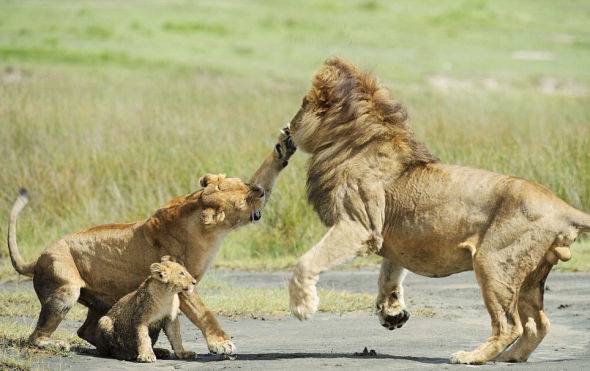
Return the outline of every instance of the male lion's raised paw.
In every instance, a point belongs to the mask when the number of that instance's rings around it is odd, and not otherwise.
[[[189,359],[193,359],[196,357],[196,353],[191,351],[178,351],[180,352],[175,352],[175,356],[179,359],[183,359],[184,360]]]
[[[454,364],[483,364],[486,362],[485,361],[478,358],[474,352],[459,351],[459,352],[454,353],[450,358],[450,362]]]
[[[400,328],[408,321],[410,317],[410,313],[406,309],[400,308],[396,308],[396,310],[388,309],[377,307],[377,312],[380,322],[382,326],[391,330],[395,329]]]
[[[153,353],[145,353],[143,354],[139,354],[137,358],[137,362],[146,363],[152,363],[156,361],[156,355]]]
[[[208,348],[211,353],[218,354],[231,354],[235,352],[236,351],[236,347],[232,341],[228,339],[224,340],[213,342],[208,343]]]

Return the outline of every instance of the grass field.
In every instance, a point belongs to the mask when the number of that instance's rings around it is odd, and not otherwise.
[[[513,174],[542,183],[575,206],[590,212],[590,3],[586,1],[344,1],[158,1],[0,1],[0,159],[0,220],[5,221],[19,186],[28,187],[32,201],[20,218],[18,237],[23,254],[30,260],[60,235],[98,224],[141,220],[173,196],[197,190],[199,176],[207,172],[219,172],[248,178],[272,147],[279,130],[296,111],[314,70],[329,56],[339,55],[375,72],[409,108],[416,133],[444,161]],[[225,243],[217,263],[225,267],[272,268],[289,266],[299,254],[318,240],[324,229],[304,199],[305,155],[298,153],[283,174],[261,223],[232,234]],[[576,260],[567,269],[590,268],[590,245],[575,247]],[[2,258],[4,272],[13,276],[7,260]],[[0,235],[7,233],[3,222]]]

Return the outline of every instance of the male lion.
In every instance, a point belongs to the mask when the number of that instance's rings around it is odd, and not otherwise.
[[[179,308],[179,292],[192,292],[197,282],[188,272],[185,267],[173,261],[170,256],[163,256],[160,263],[151,264],[149,277],[140,285],[138,289],[126,295],[115,303],[105,316],[101,317],[98,323],[96,337],[96,347],[100,354],[114,356],[119,359],[128,360],[135,360],[139,362],[154,362],[156,358],[156,349],[151,349],[157,340],[159,332],[163,329],[171,344],[177,359],[190,359],[195,357],[195,352],[186,351],[183,346],[180,331],[180,325],[177,317]],[[161,349],[162,355],[167,355],[168,351]]]
[[[308,199],[329,229],[321,241],[300,258],[289,285],[291,311],[298,319],[306,319],[317,310],[319,301],[315,286],[320,273],[357,255],[376,253],[383,256],[376,309],[381,324],[390,330],[402,326],[409,317],[404,304],[402,282],[407,269],[424,276],[441,277],[473,269],[492,320],[492,335],[473,352],[457,352],[450,358],[453,363],[480,364],[496,358],[507,361],[526,361],[548,331],[549,323],[543,311],[544,282],[553,265],[571,258],[569,246],[580,233],[590,231],[590,216],[571,207],[540,185],[518,178],[465,167],[440,164],[424,145],[416,140],[409,126],[406,109],[390,98],[388,92],[375,78],[340,59],[331,59],[318,71],[300,109],[289,124],[295,145],[311,155],[307,179]]]
[[[37,261],[25,263],[17,249],[16,234],[16,223],[18,214],[27,202],[26,192],[22,192],[11,211],[8,235],[8,246],[13,266],[17,272],[32,277],[35,290],[42,306],[37,324],[29,339],[32,344],[39,347],[54,345],[68,347],[67,343],[55,343],[50,337],[71,307],[78,302],[88,307],[88,317],[78,331],[80,337],[95,345],[95,331],[98,319],[106,313],[117,300],[137,288],[145,278],[151,264],[159,261],[162,256],[169,255],[182,262],[197,281],[201,279],[217,252],[224,237],[233,229],[259,219],[261,215],[260,211],[268,200],[275,181],[295,150],[287,131],[281,134],[272,154],[267,157],[248,184],[236,178],[226,178],[221,175],[205,175],[201,180],[202,189],[188,195],[175,198],[144,221],[128,224],[113,224],[100,226],[65,236],[42,252]],[[180,296],[180,309],[203,333],[210,352],[228,355],[236,350],[234,344],[221,328],[214,315],[205,306],[196,292],[188,293],[182,292]]]

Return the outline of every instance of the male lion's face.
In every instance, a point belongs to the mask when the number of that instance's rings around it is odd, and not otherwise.
[[[258,221],[261,217],[261,209],[264,205],[265,193],[263,188],[254,184],[247,184],[238,178],[226,178],[221,174],[216,175],[208,174],[201,178],[200,183],[204,189],[201,198],[203,204],[203,208],[200,216],[202,224],[206,226],[220,226],[233,227],[253,221]]]
[[[153,263],[150,267],[152,277],[165,284],[168,290],[178,293],[183,291],[192,292],[197,282],[186,269],[184,266],[173,261],[171,257],[167,256],[163,256],[160,263]]]
[[[299,110],[290,122],[291,135],[296,146],[306,152],[313,152],[321,142],[325,140],[326,130],[318,130],[327,125],[327,121],[337,122],[348,109],[347,107],[357,80],[357,70],[353,65],[338,59],[328,61],[314,76],[311,89],[305,97]]]

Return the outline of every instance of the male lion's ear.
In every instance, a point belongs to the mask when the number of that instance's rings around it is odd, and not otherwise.
[[[159,263],[154,263],[150,266],[150,270],[151,272],[153,277],[165,283],[168,282],[169,274],[169,273],[165,266]]]
[[[212,208],[205,208],[201,213],[201,223],[205,225],[209,225],[218,224],[222,222],[225,218],[225,214],[223,210],[216,210]]]

